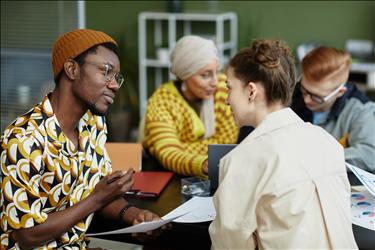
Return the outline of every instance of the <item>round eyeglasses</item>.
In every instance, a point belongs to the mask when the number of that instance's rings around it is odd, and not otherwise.
[[[111,64],[107,63],[102,63],[91,61],[85,61],[85,63],[93,65],[98,67],[103,73],[105,82],[108,83],[114,80],[115,80],[119,88],[121,87],[124,81],[124,76],[118,72],[115,72],[113,67]]]

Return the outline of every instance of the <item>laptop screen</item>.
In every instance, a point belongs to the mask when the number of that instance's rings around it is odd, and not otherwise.
[[[211,192],[212,194],[216,190],[218,186],[219,164],[221,158],[223,157],[234,148],[238,144],[209,144],[208,147],[208,172],[210,183]]]

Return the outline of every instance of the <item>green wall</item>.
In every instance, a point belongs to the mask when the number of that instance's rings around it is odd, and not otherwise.
[[[375,40],[375,2],[369,1],[182,1],[182,12],[209,13],[233,11],[238,14],[238,48],[248,45],[252,39],[262,37],[284,39],[294,51],[296,47],[300,43],[313,41],[340,48],[344,48],[346,40],[350,38]],[[138,14],[143,11],[166,12],[169,6],[168,1],[86,1],[86,11],[87,27],[104,31],[113,36],[120,42],[122,70],[125,74],[126,80],[126,87],[121,90],[121,94],[116,100],[118,107],[123,108],[130,107],[136,113],[133,117],[133,126],[138,125],[138,85]]]
[[[188,1],[183,3],[186,10],[196,11],[208,9],[223,11],[231,11],[236,12],[238,16],[239,32],[239,48],[248,45],[252,39],[263,37],[284,39],[293,49],[299,44],[308,41],[322,42],[328,45],[343,48],[347,39],[351,38],[375,40],[375,2],[369,1],[214,1],[203,3]]]

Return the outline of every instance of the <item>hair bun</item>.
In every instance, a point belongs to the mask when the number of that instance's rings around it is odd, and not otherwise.
[[[253,44],[254,58],[256,62],[267,68],[274,68],[279,66],[280,64],[280,48],[278,43],[274,44],[270,41],[263,40],[259,40],[259,41]]]

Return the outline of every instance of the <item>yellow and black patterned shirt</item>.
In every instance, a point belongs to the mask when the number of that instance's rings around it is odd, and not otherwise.
[[[230,107],[226,103],[228,92],[225,82],[225,75],[219,75],[219,82],[214,97],[215,127],[215,132],[210,138],[204,138],[205,131],[204,124],[195,110],[184,98],[177,89],[173,81],[163,84],[151,97],[148,102],[145,120],[145,135],[144,146],[149,149],[150,153],[156,157],[164,167],[179,174],[193,176],[207,177],[202,170],[202,165],[207,158],[208,148],[208,144],[227,144],[236,143],[238,135],[238,128],[235,123]]]
[[[0,203],[1,235],[1,249],[19,249],[18,244],[10,237],[10,233],[16,229],[33,227],[44,222],[48,217],[49,213],[61,210],[74,205],[88,196],[102,177],[108,174],[111,170],[111,164],[105,148],[106,136],[106,127],[104,117],[96,116],[89,111],[80,119],[78,127],[79,133],[79,141],[78,148],[65,136],[60,127],[47,95],[44,100],[27,113],[19,117],[10,125],[6,129],[1,138],[1,175],[0,179],[1,189]],[[38,249],[80,249],[86,247],[85,233],[92,219],[93,213],[77,224],[62,236],[47,243]]]

